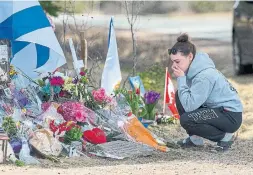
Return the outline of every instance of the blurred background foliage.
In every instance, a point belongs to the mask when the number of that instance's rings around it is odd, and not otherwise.
[[[169,14],[174,12],[187,11],[190,13],[197,13],[220,12],[231,11],[234,3],[233,1],[145,1],[145,6],[140,10],[140,15],[157,14]],[[65,9],[69,10],[70,6],[74,7],[74,13],[84,13],[88,11],[93,11],[106,14],[111,13],[117,14],[124,13],[124,7],[122,6],[122,2],[118,1],[73,1],[67,0],[65,1],[40,1],[41,4],[45,11],[47,11],[51,16],[56,16],[60,13],[64,13]]]
[[[143,83],[146,91],[151,90],[157,91],[158,92],[162,94],[164,93],[164,86],[165,74],[165,70],[164,66],[160,65],[161,64],[156,63],[149,69],[145,71],[141,72],[138,73],[139,77],[140,76]]]

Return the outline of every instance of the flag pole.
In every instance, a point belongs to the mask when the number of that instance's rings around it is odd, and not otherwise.
[[[168,67],[166,67],[165,78],[164,94],[163,110],[163,114],[165,114],[166,104],[166,93],[169,93],[167,92],[168,80],[167,74],[168,72]]]

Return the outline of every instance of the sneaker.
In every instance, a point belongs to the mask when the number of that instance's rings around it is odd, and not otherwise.
[[[234,142],[232,138],[230,141],[224,142],[226,141],[221,141],[217,142],[217,147],[215,149],[216,151],[223,152],[229,150],[229,147],[230,149],[232,145]]]
[[[218,151],[223,151],[221,152],[227,151],[230,147],[231,149],[232,144],[233,144],[236,137],[235,136],[234,134],[231,139],[228,141],[218,141],[217,143],[217,147],[215,148],[217,152]]]
[[[191,140],[189,136],[188,138],[178,141],[177,143],[180,147],[184,148],[197,147],[197,145],[195,145]]]

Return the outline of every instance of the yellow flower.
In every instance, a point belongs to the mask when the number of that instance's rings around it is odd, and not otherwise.
[[[20,128],[20,124],[19,120],[16,124],[16,127],[19,128]]]
[[[66,84],[71,83],[72,83],[73,78],[71,77],[67,77],[64,81]]]
[[[63,90],[70,91],[72,90],[70,89],[73,89],[75,85],[72,83],[70,84],[64,84]]]
[[[114,89],[115,90],[116,90],[120,88],[120,81],[119,81],[115,84]]]
[[[69,77],[65,79],[64,84],[63,90],[70,91],[72,88],[73,90],[74,85],[75,86],[72,82],[72,78],[70,77]]]
[[[26,113],[26,109],[24,107],[21,111],[25,114]]]
[[[10,76],[16,75],[17,73],[15,70],[14,66],[12,65],[11,64],[9,72]]]

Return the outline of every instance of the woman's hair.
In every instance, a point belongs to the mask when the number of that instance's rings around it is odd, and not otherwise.
[[[169,55],[174,54],[172,55],[176,55],[178,51],[179,52],[180,52],[185,56],[189,55],[191,52],[193,55],[193,57],[195,57],[196,51],[196,47],[190,40],[189,42],[189,38],[188,34],[184,34],[180,35],[177,39],[177,44],[176,42],[172,48],[167,51],[169,51]]]

